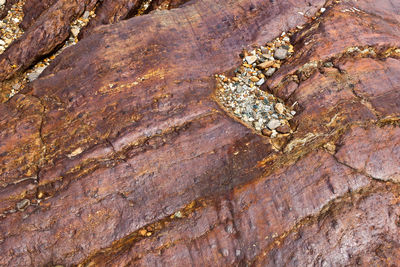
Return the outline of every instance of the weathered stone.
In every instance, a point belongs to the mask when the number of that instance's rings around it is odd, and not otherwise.
[[[188,266],[200,264],[207,266],[314,266],[396,265],[400,258],[398,250],[399,150],[399,55],[387,50],[399,45],[399,8],[391,1],[343,1],[328,7],[321,18],[309,23],[293,36],[296,52],[268,82],[270,89],[283,96],[297,111],[291,138],[275,147],[272,139],[258,135],[224,112],[214,100],[214,74],[233,70],[237,67],[238,55],[244,46],[264,43],[306,20],[298,11],[309,9],[311,13],[321,9],[326,1],[240,1],[233,6],[230,0],[192,2],[175,10],[155,12],[111,25],[95,28],[76,45],[63,51],[37,80],[0,106],[0,235],[0,265],[33,266],[62,265],[117,266]],[[308,62],[331,59],[336,67],[312,71],[300,82],[296,80],[298,69]],[[37,42],[30,48],[25,38],[11,45],[25,58],[41,54]],[[372,46],[377,56],[335,55],[353,45]],[[26,198],[33,204],[20,211],[15,208]],[[291,82],[290,90],[277,85],[282,82]],[[327,146],[337,142],[337,149]],[[57,26],[63,34],[63,23]]]
[[[31,202],[27,199],[25,199],[21,200],[20,202],[18,202],[16,206],[18,210],[24,210],[30,203]]]
[[[271,136],[272,135],[272,131],[266,128],[262,129],[262,134],[265,136]]]
[[[246,57],[245,58],[246,62],[249,64],[254,64],[252,63],[256,62],[257,58],[257,56],[248,56]]]
[[[281,124],[279,120],[275,119],[271,119],[267,124],[267,127],[272,130],[273,130],[280,126]]]
[[[258,82],[260,79],[259,78],[255,76],[251,76],[250,79],[250,80],[254,82]]]
[[[275,72],[276,70],[276,68],[270,68],[266,71],[265,75],[268,77],[272,76]]]
[[[275,50],[274,57],[277,59],[282,60],[286,58],[288,53],[288,49],[280,47]]]
[[[290,129],[291,130],[289,125],[285,124],[283,125],[281,125],[276,128],[276,131],[283,134],[290,133]]]
[[[262,69],[266,69],[270,67],[274,64],[274,61],[266,61],[258,65],[257,66]]]
[[[275,109],[277,113],[282,114],[283,114],[285,109],[284,110],[284,105],[282,103],[278,103],[275,105]]]
[[[79,0],[75,1],[65,0],[59,0],[48,9],[44,11],[31,27],[28,28],[23,36],[11,45],[4,53],[0,55],[0,81],[10,78],[19,71],[24,70],[45,55],[50,53],[57,47],[61,45],[68,38],[69,34],[70,23],[81,13],[87,8],[89,8],[95,4],[97,0]],[[20,52],[24,50],[24,54]]]

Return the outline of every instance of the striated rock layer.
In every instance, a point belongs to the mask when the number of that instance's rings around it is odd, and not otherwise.
[[[344,266],[364,265],[397,266],[400,260],[400,49],[400,5],[390,0],[305,1],[193,0],[175,9],[159,11],[117,22],[109,18],[97,24],[112,24],[89,28],[77,45],[67,48],[44,71],[41,76],[22,91],[0,105],[0,233],[0,264],[10,266],[76,265],[93,266]],[[284,32],[303,24],[292,36],[295,52],[267,83],[269,91],[282,98],[298,112],[292,122],[293,135],[272,139],[259,135],[224,111],[214,97],[216,73],[231,73],[241,62],[239,55],[244,47],[267,42]],[[70,21],[85,11],[101,6],[95,1],[58,1],[32,15],[25,34],[0,55],[0,79],[5,82],[56,48],[68,35]],[[324,11],[319,18],[311,18],[322,6]],[[113,14],[111,5],[103,14]]]

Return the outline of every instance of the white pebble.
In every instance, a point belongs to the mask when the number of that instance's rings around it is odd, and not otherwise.
[[[90,12],[89,11],[85,11],[82,17],[84,19],[88,19],[89,18]]]
[[[78,35],[80,31],[79,28],[74,27],[71,29],[71,33],[75,36],[77,36]]]
[[[257,56],[247,56],[246,58],[245,56],[245,61],[246,59],[247,63],[251,65],[252,64],[257,60]]]
[[[272,130],[273,130],[280,126],[281,124],[279,120],[273,119],[269,121],[267,125],[267,127]]]
[[[257,82],[256,83],[257,86],[262,86],[260,85],[264,84],[265,81],[264,78],[262,78]]]

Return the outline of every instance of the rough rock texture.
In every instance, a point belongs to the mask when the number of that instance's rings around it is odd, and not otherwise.
[[[94,27],[101,25],[112,24],[120,21],[134,15],[141,5],[143,1],[139,0],[105,0],[101,2],[97,8],[96,13],[96,18],[92,19],[84,31],[80,34],[80,38],[89,35],[92,31]]]
[[[26,0],[23,10],[24,12],[24,19],[20,25],[24,30],[28,29],[35,21],[35,20],[39,18],[41,14],[51,7],[53,4],[57,2],[57,0],[43,0],[39,1],[35,0]]]
[[[101,25],[115,23],[133,16],[140,12],[140,7],[147,1],[141,0],[106,0],[102,1],[98,0],[26,0],[24,7],[24,19],[20,25],[27,32],[4,53],[0,57],[0,82],[9,79],[19,72],[25,70],[32,65],[64,44],[65,40],[69,37],[71,28],[69,25],[86,11],[97,9],[97,15],[81,33],[80,38],[89,35],[94,27]],[[186,0],[161,0],[155,2],[144,11],[148,12],[157,9],[166,9],[176,7],[188,1]],[[9,6],[8,1],[4,11],[4,13]]]
[[[399,20],[400,6],[392,1],[349,0],[340,2],[303,1],[194,0],[179,8],[155,12],[95,28],[76,45],[64,50],[39,77],[20,93],[0,105],[0,213],[0,264],[11,266],[73,265],[106,266],[309,266],[399,265],[400,239],[400,132],[399,123],[400,31]],[[229,72],[240,63],[239,54],[244,46],[266,43],[281,33],[304,23],[306,27],[293,36],[296,52],[268,82],[269,89],[297,108],[293,126],[296,130],[290,137],[274,139],[258,135],[227,114],[214,99],[215,73]],[[38,49],[23,44],[29,36],[30,29],[0,57],[0,61],[18,51],[30,51],[21,62],[33,62]],[[314,13],[325,5],[326,10],[318,20],[308,19],[298,12]],[[0,63],[0,78],[5,79],[13,74]],[[30,28],[39,23],[42,16],[64,1],[60,0],[44,12]],[[82,5],[69,14],[83,13],[86,5]],[[68,24],[63,22],[58,36],[62,37]],[[351,45],[361,49],[347,51]],[[47,43],[41,43],[40,47],[52,47]]]
[[[140,13],[146,13],[153,10],[159,10],[175,8],[180,6],[189,0],[160,0],[154,1],[132,0],[106,0],[99,2],[96,12],[96,17],[89,22],[89,23],[81,33],[79,38],[81,39],[91,34],[92,31],[96,26],[116,23],[122,20],[128,19]],[[150,4],[145,5],[147,1]]]
[[[12,44],[4,53],[0,55],[0,81],[10,78],[19,71],[23,71],[46,55],[50,53],[63,44],[65,40],[69,37],[70,31],[70,23],[86,10],[91,10],[98,0],[59,0],[48,9],[41,14],[29,28],[27,28],[23,36]]]

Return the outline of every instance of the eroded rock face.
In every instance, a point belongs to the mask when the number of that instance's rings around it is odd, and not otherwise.
[[[24,266],[93,264],[97,266],[180,266],[184,265],[227,266],[237,265],[280,266],[379,264],[388,265],[398,263],[400,151],[398,80],[400,76],[399,25],[397,21],[400,7],[388,1],[381,0],[379,5],[367,0],[337,2],[311,1],[206,1],[192,1],[179,8],[136,17],[110,25],[95,27],[77,45],[67,48],[44,71],[40,77],[0,106],[0,209],[2,216],[0,223],[0,264]],[[259,135],[235,120],[217,105],[214,95],[216,73],[228,73],[239,65],[241,48],[270,41],[282,33],[305,23],[304,28],[296,32],[292,40],[296,52],[267,82],[270,90],[296,108],[297,113],[290,128],[295,130],[289,137],[272,139]],[[7,57],[24,62],[18,70],[8,71],[6,65],[0,65],[3,80],[30,65],[44,51],[50,51],[58,41],[27,44],[31,30],[40,33],[40,20],[64,2],[59,0],[37,17],[24,36],[1,55],[0,60],[7,61]],[[55,38],[63,39],[68,30],[69,20],[96,3],[88,1],[73,8],[54,29],[60,29]],[[307,11],[313,14],[323,6],[327,9],[316,20],[309,20],[300,13]],[[19,58],[12,58],[14,51],[23,51]],[[360,48],[349,51],[349,46]]]

